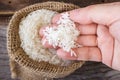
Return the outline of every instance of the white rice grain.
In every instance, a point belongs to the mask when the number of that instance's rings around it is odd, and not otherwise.
[[[64,66],[66,66],[72,63],[72,61],[64,60],[63,60],[56,55],[56,51],[54,50],[48,49],[43,47],[41,41],[40,34],[39,36],[39,31],[41,27],[47,25],[51,23],[51,20],[54,14],[55,16],[56,12],[48,10],[42,9],[41,10],[37,10],[30,13],[25,17],[21,20],[19,27],[19,33],[21,41],[21,46],[29,57],[33,59],[34,60],[40,61],[44,61],[48,62],[52,64]]]

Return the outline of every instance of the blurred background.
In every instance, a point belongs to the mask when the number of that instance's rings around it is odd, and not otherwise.
[[[117,2],[119,1],[120,3],[120,0],[0,0],[0,80],[12,80],[10,76],[11,74],[10,75],[9,64],[9,60],[6,47],[6,34],[7,26],[9,22],[9,21],[14,13],[16,11],[20,9],[25,7],[26,6],[33,4],[38,3],[49,1],[57,1],[61,2],[72,3],[77,5],[81,7],[83,7],[94,4],[108,3],[113,2]],[[56,79],[53,80],[120,80],[120,72],[107,67],[107,66],[101,63],[93,62],[87,62],[82,66],[83,67],[79,69],[75,71],[75,72],[68,76],[64,78]]]

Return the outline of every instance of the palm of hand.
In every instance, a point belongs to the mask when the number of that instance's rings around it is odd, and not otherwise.
[[[81,36],[79,36],[77,42],[83,45],[84,47],[74,49],[74,50],[77,54],[77,57],[71,56],[66,52],[63,50],[59,48],[57,48],[57,52],[58,56],[59,56],[65,59],[76,60],[93,61],[98,61],[102,62],[107,65],[115,69],[120,70],[120,48],[120,32],[119,34],[120,26],[120,15],[119,17],[120,9],[120,2],[116,3],[106,4],[96,5],[95,5],[84,8],[71,11],[69,11],[71,19],[77,23],[80,23],[76,25],[80,31],[81,32]],[[60,15],[61,14],[59,14],[54,17],[53,16],[52,24],[55,25],[56,21],[59,19]],[[49,47],[47,48],[53,47],[46,43],[44,46]],[[40,34],[42,34],[43,35],[41,30]],[[113,12],[110,11],[113,10]],[[107,13],[110,12],[112,13]]]

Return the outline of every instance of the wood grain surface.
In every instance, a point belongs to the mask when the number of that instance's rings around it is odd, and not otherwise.
[[[11,74],[9,68],[9,58],[7,53],[6,44],[6,36],[7,26],[9,21],[11,17],[15,11],[20,9],[26,6],[36,3],[45,1],[49,1],[47,0],[0,0],[0,80],[12,80],[10,76]],[[75,71],[75,72],[68,76],[64,78],[58,79],[54,79],[57,80],[120,80],[120,72],[109,68],[103,64],[102,63],[92,62],[87,62],[86,64],[82,66],[83,67],[79,69]],[[100,3],[109,2],[120,1],[120,0],[57,0],[55,1],[60,1],[64,2],[73,3],[82,7],[87,6],[92,4],[96,4]]]

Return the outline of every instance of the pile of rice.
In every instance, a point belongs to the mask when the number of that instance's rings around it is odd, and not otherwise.
[[[71,49],[76,48],[82,47],[83,46],[76,42],[77,39],[80,34],[80,32],[76,27],[75,22],[70,19],[70,16],[68,12],[64,12],[66,13],[62,13],[60,18],[59,19],[57,23],[57,25],[55,28],[54,26],[46,27],[44,31],[43,32],[46,39],[45,38],[44,43],[47,42],[55,48],[55,47],[59,47],[63,49],[65,51],[71,54],[71,56],[77,56],[75,52]]]
[[[39,34],[39,32],[40,28],[51,23],[51,21],[52,17],[58,12],[42,9],[41,10],[37,10],[30,13],[25,17],[22,19],[19,25],[19,33],[21,41],[21,46],[29,57],[33,59],[34,60],[40,61],[44,61],[48,62],[52,64],[64,66],[66,66],[72,63],[74,62],[69,60],[64,60],[60,58],[56,55],[56,50],[52,49],[45,48],[43,47],[41,42],[41,38]]]

